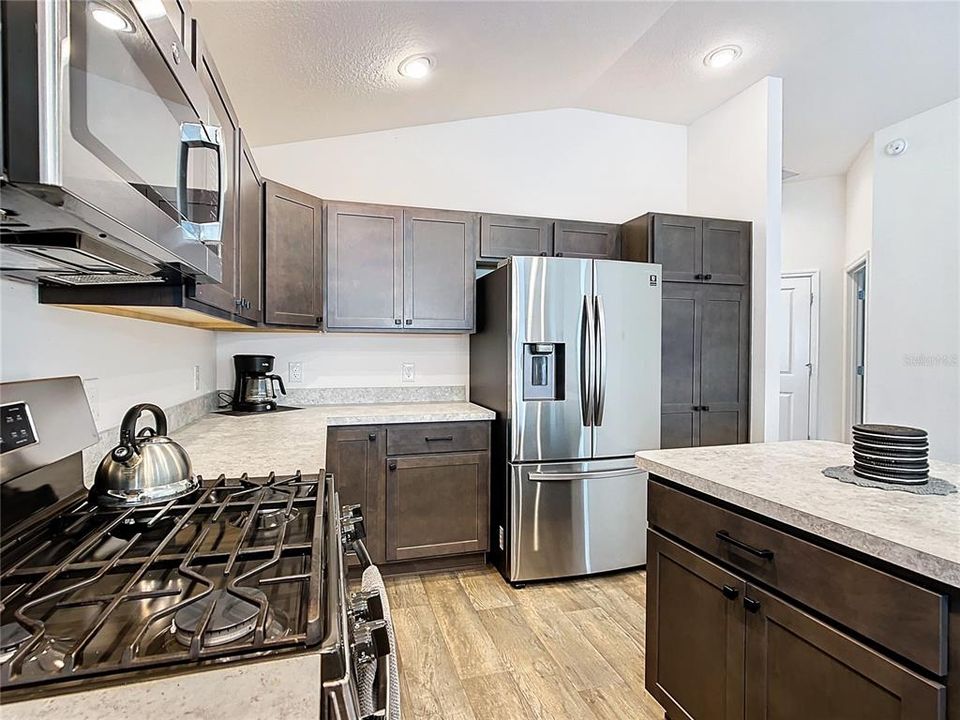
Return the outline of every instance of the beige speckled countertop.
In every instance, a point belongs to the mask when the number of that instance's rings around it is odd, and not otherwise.
[[[171,436],[185,447],[191,458],[195,472],[212,478],[222,473],[233,477],[245,472],[252,476],[266,475],[272,471],[279,474],[296,472],[316,473],[325,465],[327,426],[493,420],[493,411],[468,402],[425,403],[403,403],[312,406],[290,411],[243,416],[234,416],[212,413],[174,432]]]
[[[960,587],[960,494],[935,496],[855,486],[822,476],[822,468],[853,464],[850,445],[820,441],[799,441],[637,452],[638,466],[674,482],[955,587]],[[960,466],[930,460],[930,473],[960,487]]]

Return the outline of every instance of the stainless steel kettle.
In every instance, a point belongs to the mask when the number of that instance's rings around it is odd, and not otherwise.
[[[190,459],[183,447],[166,436],[167,422],[163,409],[153,404],[143,403],[130,408],[124,416],[120,429],[120,443],[100,461],[90,493],[90,499],[100,505],[115,507],[128,507],[168,501],[191,493],[200,486],[193,472]],[[156,429],[147,427],[136,433],[137,421],[143,412],[151,412],[156,422]]]

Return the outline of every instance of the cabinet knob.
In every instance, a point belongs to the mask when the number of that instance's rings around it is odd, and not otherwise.
[[[694,275],[694,279],[698,280],[702,280],[704,277],[705,276],[701,273],[697,273]]]
[[[376,441],[378,435],[374,432],[372,432],[368,434],[368,439],[371,443],[372,442]]]
[[[557,252],[556,255],[556,257],[563,257],[563,252]]]
[[[736,598],[739,594],[739,590],[732,586],[726,584],[722,586],[722,592],[725,597],[732,600]]]
[[[405,323],[407,324],[405,325],[412,325],[413,322],[412,319],[406,319]]]
[[[388,462],[388,468],[390,471],[394,471],[397,469],[397,465],[396,461],[392,461]]]
[[[699,408],[701,411],[708,412],[710,411],[710,407],[706,405],[704,405]]]
[[[704,274],[703,277],[704,280],[711,280],[712,278],[712,274],[711,274],[707,273],[709,274]]]
[[[544,252],[540,252],[539,255],[544,257],[547,256],[547,252],[543,251]]]
[[[401,319],[397,318],[394,320],[395,325],[401,325],[402,323]]]
[[[746,610],[752,613],[756,613],[760,609],[761,605],[760,601],[755,599],[751,598],[745,596],[743,600],[744,606]]]

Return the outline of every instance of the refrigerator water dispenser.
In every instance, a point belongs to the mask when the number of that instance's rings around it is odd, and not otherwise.
[[[564,343],[523,343],[523,400],[528,401],[547,400],[563,400],[563,379]]]

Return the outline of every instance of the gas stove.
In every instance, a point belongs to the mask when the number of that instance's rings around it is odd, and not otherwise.
[[[386,707],[387,663],[391,644],[386,629],[386,597],[381,591],[348,594],[344,554],[349,547],[369,566],[359,506],[341,509],[332,476],[324,473],[200,478],[197,491],[164,503],[119,508],[99,506],[83,489],[81,450],[98,438],[78,377],[0,385],[0,429],[3,441],[0,469],[0,507],[0,702],[48,700],[57,695],[159,679],[223,666],[307,653],[320,654],[320,675],[303,681],[316,683],[322,718],[397,717],[375,709]],[[357,684],[361,674],[370,681],[363,696]]]
[[[3,606],[0,639],[0,682],[6,690],[93,676],[107,678],[129,671],[212,661],[313,646],[322,640],[321,589],[322,544],[314,542],[323,535],[323,488],[318,476],[297,474],[288,477],[202,479],[197,493],[162,506],[109,510],[83,499],[4,543],[0,549],[3,559],[0,589]]]

